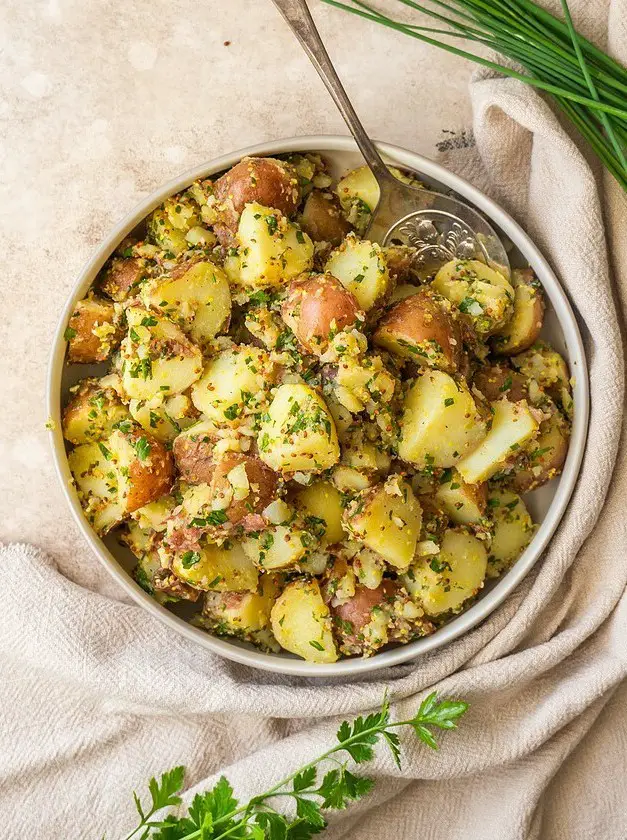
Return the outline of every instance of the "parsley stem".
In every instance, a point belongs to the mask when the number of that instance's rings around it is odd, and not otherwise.
[[[229,821],[254,807],[275,796],[288,795],[294,795],[288,791],[281,791],[281,789],[291,782],[298,775],[317,765],[356,742],[360,742],[370,734],[380,734],[389,729],[407,726],[414,726],[421,723],[427,724],[431,722],[429,718],[418,714],[414,718],[395,722],[389,722],[383,725],[379,724],[359,732],[331,748],[310,762],[280,781],[266,792],[252,798],[248,804],[240,807],[221,817],[215,821],[214,827]],[[201,830],[197,830],[184,836],[180,840],[194,840],[201,836]],[[236,825],[230,830],[218,836],[214,840],[220,840],[236,828]],[[314,791],[302,791],[305,793]]]

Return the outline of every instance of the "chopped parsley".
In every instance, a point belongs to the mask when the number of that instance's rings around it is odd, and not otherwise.
[[[200,561],[201,557],[199,553],[200,552],[188,550],[181,555],[181,564],[184,569],[189,569],[193,566],[197,565]]]
[[[112,460],[113,456],[111,452],[103,443],[99,442],[98,446],[101,452],[107,461],[108,461]]]
[[[143,436],[133,443],[135,450],[140,461],[143,461],[147,459],[149,455],[151,450],[151,446],[146,437]]]

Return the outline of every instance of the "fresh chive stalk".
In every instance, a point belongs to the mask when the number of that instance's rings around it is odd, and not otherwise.
[[[559,19],[529,0],[397,0],[404,6],[427,16],[438,23],[433,27],[396,20],[363,0],[321,0],[326,4],[387,27],[523,82],[552,95],[558,107],[587,141],[599,159],[623,188],[627,192],[627,69],[577,32],[566,0],[561,0],[564,19]],[[503,66],[494,61],[445,41],[441,37],[463,40],[497,52],[515,62],[517,67]]]

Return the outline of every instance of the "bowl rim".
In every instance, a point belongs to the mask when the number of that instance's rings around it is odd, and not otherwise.
[[[543,521],[530,544],[508,573],[476,603],[433,634],[367,658],[344,659],[332,664],[317,664],[237,646],[197,628],[170,612],[139,587],[92,529],[85,518],[72,484],[61,427],[61,386],[66,344],[63,334],[74,305],[86,292],[115,247],[141,220],[167,197],[183,189],[195,180],[229,168],[246,155],[268,155],[295,152],[358,152],[354,138],[338,135],[308,135],[264,142],[221,156],[187,170],[150,193],[113,227],[84,265],[62,312],[54,335],[47,376],[46,399],[54,464],[64,495],[81,533],[97,558],[131,598],[179,634],[232,661],[269,672],[308,677],[352,676],[411,661],[460,637],[489,616],[519,584],[539,559],[558,526],[574,489],[585,450],[589,413],[589,384],[584,347],[574,312],[565,293],[546,259],[517,222],[495,202],[464,179],[424,156],[395,145],[376,141],[377,147],[386,158],[441,182],[481,210],[504,232],[534,269],[553,307],[569,351],[571,374],[575,376],[573,392],[574,418],[568,455],[553,498]]]

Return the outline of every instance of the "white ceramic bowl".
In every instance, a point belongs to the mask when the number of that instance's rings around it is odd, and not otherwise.
[[[568,455],[562,475],[528,496],[526,501],[539,528],[532,542],[508,573],[485,589],[474,605],[430,636],[379,653],[368,659],[356,658],[325,665],[308,663],[285,652],[278,654],[263,653],[244,642],[217,638],[187,623],[184,619],[157,603],[136,584],[129,573],[134,563],[131,553],[111,535],[102,540],[93,531],[84,517],[72,484],[61,427],[61,409],[70,386],[85,376],[103,372],[103,366],[64,365],[65,345],[63,334],[75,302],[84,296],[107,259],[121,241],[165,198],[185,188],[192,182],[229,168],[246,155],[272,155],[297,151],[319,151],[330,162],[333,173],[338,176],[363,162],[352,139],[338,136],[312,136],[265,143],[238,151],[188,171],[150,195],[110,232],[84,268],[61,317],[54,341],[48,380],[48,412],[54,423],[52,434],[54,459],[64,492],[77,523],[91,549],[122,587],[145,609],[193,642],[234,661],[265,670],[308,677],[357,674],[405,662],[448,643],[471,629],[494,611],[524,577],[541,555],[561,519],[575,484],[583,454],[588,422],[588,380],[583,346],[573,311],[551,268],[527,235],[504,210],[468,183],[430,160],[404,149],[384,143],[378,144],[380,151],[390,161],[417,172],[425,183],[440,191],[451,190],[484,213],[513,244],[511,260],[514,265],[531,265],[543,285],[548,301],[543,335],[567,358],[574,380],[574,422]]]

